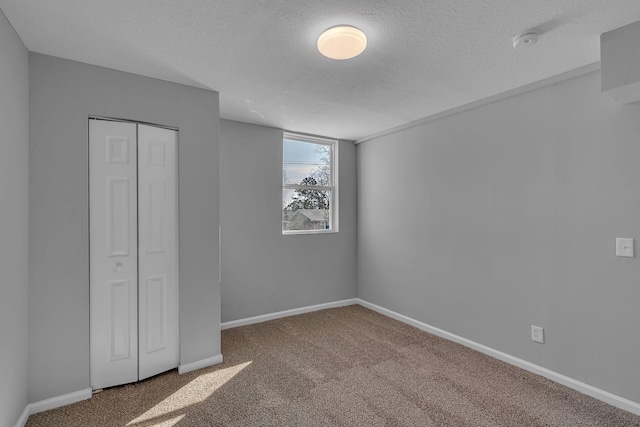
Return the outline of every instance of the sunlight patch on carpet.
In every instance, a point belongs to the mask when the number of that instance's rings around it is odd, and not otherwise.
[[[132,426],[161,418],[174,415],[185,410],[189,407],[203,402],[207,399],[221,387],[233,378],[244,369],[250,365],[252,361],[251,361],[200,375],[178,390],[141,415],[128,423],[127,426]],[[173,426],[186,415],[184,413],[176,417],[163,421],[176,421],[172,424],[161,424],[164,426]]]
[[[154,423],[154,427],[173,427],[177,425],[181,420],[185,418],[186,414],[182,414],[178,416],[177,417],[166,420],[158,424]]]

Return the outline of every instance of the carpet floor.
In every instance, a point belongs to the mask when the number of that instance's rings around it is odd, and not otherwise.
[[[111,388],[95,395],[92,399],[31,416],[26,426],[133,426],[413,426],[613,426],[640,426],[640,417],[611,406],[541,377],[381,315],[363,307],[353,306],[325,310],[222,331],[223,364],[182,375],[172,371],[135,384]]]

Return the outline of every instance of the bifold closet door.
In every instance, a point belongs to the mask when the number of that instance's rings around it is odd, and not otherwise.
[[[179,362],[177,261],[176,131],[138,124],[91,119],[89,123],[90,179],[90,297],[91,386],[96,389],[138,381],[176,367]]]
[[[139,261],[139,380],[144,379],[176,367],[179,363],[177,261],[177,239],[176,154],[177,132],[172,130],[138,124],[138,207]]]
[[[89,120],[90,192],[90,344],[91,386],[96,389],[138,381],[138,264],[137,221],[137,157],[136,124],[95,120]]]

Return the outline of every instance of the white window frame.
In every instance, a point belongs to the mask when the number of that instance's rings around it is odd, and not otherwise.
[[[316,144],[327,145],[331,147],[330,162],[331,186],[313,186],[294,184],[282,184],[282,190],[289,189],[295,190],[298,189],[307,189],[323,191],[330,191],[331,196],[329,214],[329,229],[307,230],[282,230],[283,235],[319,234],[338,233],[338,225],[339,221],[338,208],[338,187],[338,140],[288,132],[284,132],[282,143],[282,166],[284,166],[284,143],[285,139]],[[281,200],[283,191],[281,191]]]

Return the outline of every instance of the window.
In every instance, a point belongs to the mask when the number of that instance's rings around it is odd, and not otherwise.
[[[337,232],[337,146],[337,141],[285,133],[283,137],[282,233],[284,234],[296,234]]]

